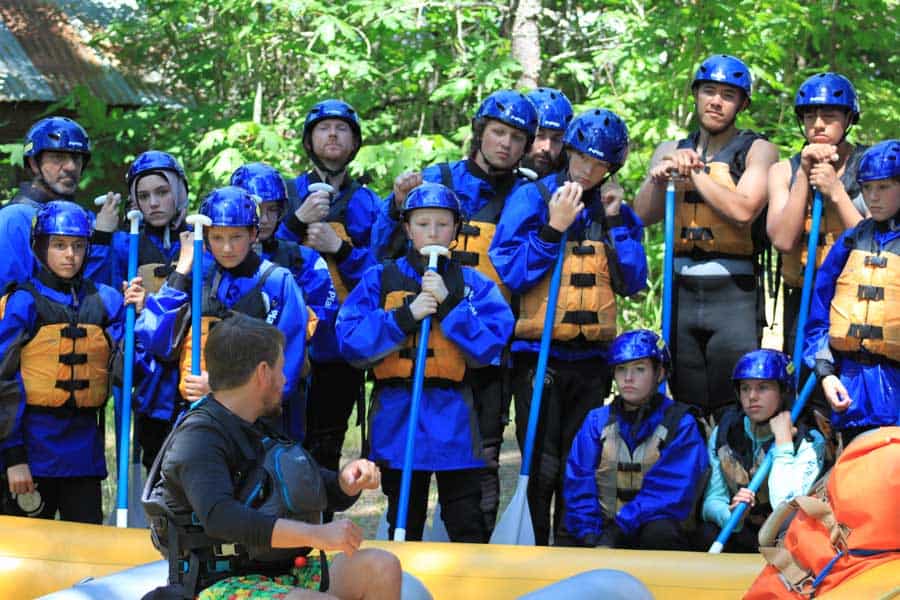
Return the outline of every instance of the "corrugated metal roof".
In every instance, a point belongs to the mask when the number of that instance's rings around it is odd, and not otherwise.
[[[107,25],[113,20],[133,17],[137,8],[131,0],[4,0],[0,6],[0,102],[34,101],[49,102],[64,97],[80,85],[86,86],[94,96],[111,105],[132,106],[167,100],[142,82],[126,77],[113,67],[110,60],[88,45],[91,29]]]

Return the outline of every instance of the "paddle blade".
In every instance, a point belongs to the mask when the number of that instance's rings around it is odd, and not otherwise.
[[[490,540],[490,544],[524,545],[531,546],[535,545],[534,533],[527,496],[529,475],[519,475],[517,487],[511,500],[496,526]]]
[[[448,533],[441,515],[440,503],[436,503],[434,511],[431,526],[426,530],[423,536],[423,541],[430,542],[448,542],[450,541]]]
[[[375,539],[381,541],[389,541],[389,525],[386,516],[386,511],[382,513],[378,526]]]

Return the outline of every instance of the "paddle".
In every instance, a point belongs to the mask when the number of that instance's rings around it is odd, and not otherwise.
[[[823,205],[821,193],[815,189],[812,209],[811,226],[808,238],[807,257],[804,273],[804,281],[802,291],[800,308],[797,318],[797,325],[793,353],[794,373],[796,384],[799,385],[802,358],[804,334],[813,288],[816,267],[819,232]]]
[[[119,454],[116,521],[116,527],[123,528],[128,527],[128,492],[129,484],[131,412],[133,377],[134,348],[136,308],[134,304],[127,304],[126,309],[126,322],[124,346],[124,365],[122,395],[122,406],[119,439]],[[143,214],[138,210],[130,210],[127,215],[130,224],[127,278],[129,284],[137,275],[138,266],[139,228]]]
[[[728,520],[713,544],[709,548],[708,553],[713,554],[721,553],[725,544],[740,521],[742,516],[749,506],[745,501],[735,507]],[[766,480],[774,461],[774,444],[770,448],[747,487],[755,494]],[[791,410],[792,423],[797,421],[809,396],[815,388],[816,382],[816,374],[811,373]]]
[[[673,300],[674,242],[675,200],[675,172],[670,175],[666,190],[666,196],[664,230],[665,239],[664,256],[663,300],[661,324],[661,334],[667,346],[671,346],[672,307]]]
[[[427,358],[428,340],[431,323],[431,315],[422,320],[420,337],[416,356],[410,412],[405,449],[397,516],[394,532],[394,541],[405,541],[414,452],[416,430],[418,423],[418,417],[425,376],[425,367]],[[439,256],[450,256],[449,250],[442,246],[430,245],[420,248],[420,254],[428,257],[428,270],[436,272]]]
[[[549,287],[545,317],[536,369],[534,377],[529,416],[520,472],[515,492],[509,504],[500,519],[490,539],[490,544],[535,545],[534,533],[527,496],[527,491],[532,457],[536,435],[546,371],[555,316],[567,238],[564,231],[560,244],[559,254],[556,260]]]
[[[192,348],[191,363],[191,375],[201,375],[202,327],[203,242],[203,227],[209,227],[212,223],[209,217],[199,214],[187,216],[186,222],[193,226],[194,237],[193,242],[192,285],[191,308]]]

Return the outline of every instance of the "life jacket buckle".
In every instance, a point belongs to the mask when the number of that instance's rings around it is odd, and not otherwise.
[[[577,245],[572,248],[572,254],[577,256],[588,255],[593,255],[597,252],[595,246],[587,244],[588,245]]]
[[[683,227],[681,230],[681,239],[688,241],[712,241],[714,237],[710,228],[706,227]]]
[[[884,288],[879,286],[867,285],[858,285],[858,299],[863,300],[876,301],[880,301],[884,300]]]
[[[867,255],[864,260],[865,266],[870,266],[880,268],[887,268],[887,260],[888,260],[886,256],[881,256]]]
[[[847,336],[861,339],[883,339],[883,328],[881,327],[868,324],[850,324]]]
[[[576,287],[594,287],[596,284],[596,274],[592,273],[572,273],[570,276],[570,285]]]
[[[457,260],[460,264],[465,266],[476,267],[480,261],[479,253],[460,250],[452,250],[452,257]]]
[[[463,223],[460,227],[459,233],[463,235],[472,237],[479,236],[481,231],[480,227],[467,223]]]

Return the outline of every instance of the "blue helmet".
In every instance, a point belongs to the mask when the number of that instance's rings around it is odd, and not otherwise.
[[[338,119],[347,123],[355,135],[357,143],[354,151],[350,154],[344,167],[354,159],[362,144],[361,128],[358,115],[354,108],[344,101],[333,99],[327,99],[316,104],[311,108],[307,115],[304,123],[302,141],[308,155],[316,166],[326,172],[333,174],[340,173],[328,169],[313,152],[311,140],[311,133],[316,124],[327,119]]]
[[[531,100],[537,110],[539,117],[538,128],[565,131],[574,115],[571,103],[562,91],[551,88],[538,88],[528,93],[527,97]]]
[[[230,185],[241,188],[259,198],[259,202],[277,202],[282,205],[287,199],[287,189],[284,181],[278,170],[264,163],[248,163],[235,170],[231,177]]]
[[[511,90],[500,90],[489,95],[481,104],[477,110],[473,119],[473,129],[484,119],[493,119],[525,132],[528,138],[526,148],[531,146],[538,127],[538,115],[537,110],[531,100],[522,93]]]
[[[151,150],[145,152],[140,155],[133,161],[126,174],[126,184],[130,191],[133,184],[139,176],[145,173],[156,171],[170,171],[175,173],[184,184],[187,191],[187,181],[185,173],[182,167],[174,157],[170,154],[162,151]]]
[[[671,359],[668,348],[664,340],[657,333],[644,329],[639,329],[620,334],[611,344],[608,355],[608,364],[612,366],[646,358],[650,359],[658,363],[668,372],[670,371]]]
[[[564,144],[582,153],[610,164],[610,174],[614,173],[622,167],[627,157],[629,140],[626,126],[620,117],[611,111],[604,109],[593,109],[583,113],[574,119],[566,130],[563,139]]]
[[[233,186],[228,186],[214,190],[205,198],[200,207],[200,213],[210,218],[211,226],[234,227],[258,227],[259,220],[257,204],[248,192],[241,188]]]
[[[39,236],[55,235],[90,238],[93,231],[93,219],[91,214],[76,203],[65,200],[52,200],[41,205],[34,218],[32,226],[32,240]]]
[[[707,58],[699,67],[694,76],[691,86],[693,91],[702,82],[709,82],[727,84],[741,89],[749,101],[751,97],[752,75],[746,64],[739,59],[730,55],[718,54]]]
[[[37,158],[43,151],[56,151],[83,155],[82,170],[88,163],[91,156],[91,142],[85,130],[75,121],[66,117],[55,116],[42,119],[33,125],[26,134],[24,144],[24,156]]]
[[[770,349],[759,349],[748,353],[741,357],[735,366],[732,376],[732,381],[736,388],[741,380],[752,379],[764,379],[777,381],[781,386],[783,391],[793,392],[795,388],[794,377],[794,366],[788,356],[782,352]]]
[[[795,100],[795,112],[799,119],[806,108],[820,106],[832,106],[842,108],[851,114],[851,123],[858,123],[860,111],[856,90],[850,81],[840,74],[828,72],[814,75],[803,82],[796,93]]]
[[[461,206],[458,198],[454,192],[449,188],[441,184],[435,183],[425,182],[412,190],[408,195],[404,204],[402,214],[404,218],[411,212],[417,209],[426,208],[440,208],[449,210],[453,212],[456,220],[459,221],[461,214]]]
[[[857,173],[857,181],[861,184],[865,182],[895,178],[900,176],[900,140],[892,139],[878,143],[867,150],[860,161]]]

